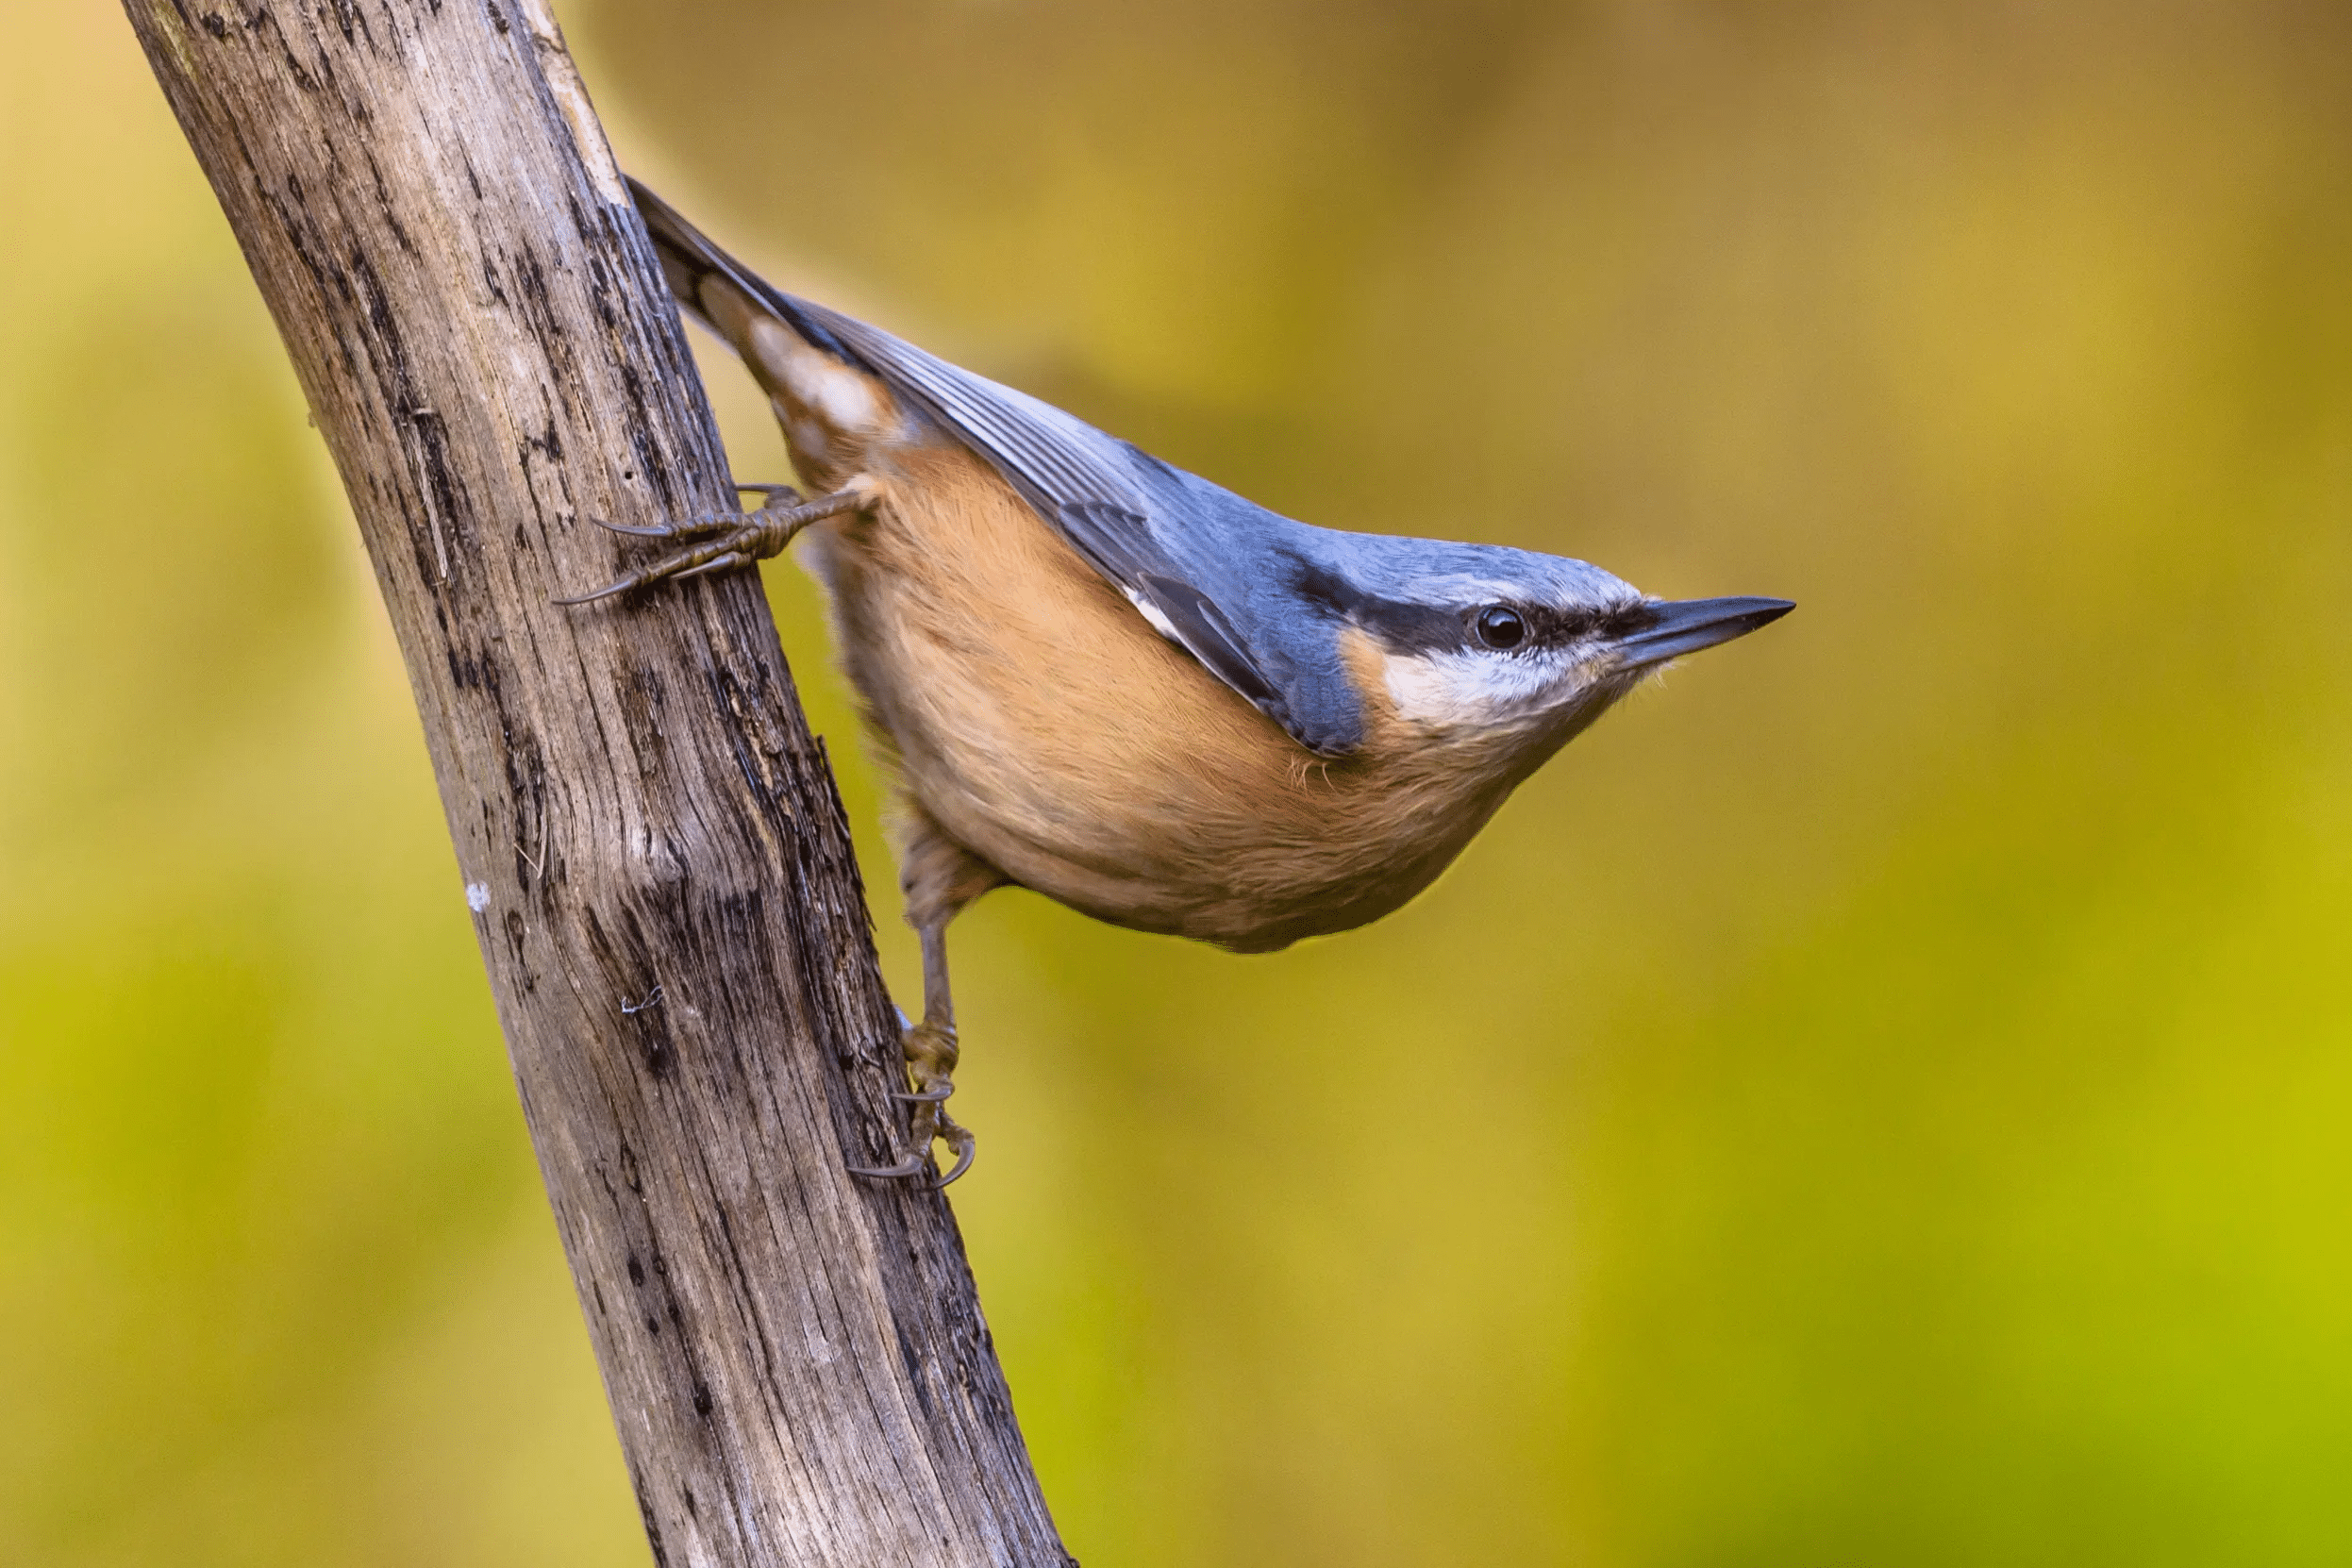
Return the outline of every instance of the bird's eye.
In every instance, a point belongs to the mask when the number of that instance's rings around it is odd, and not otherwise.
[[[1517,646],[1525,640],[1526,629],[1525,620],[1519,612],[1505,606],[1493,606],[1482,610],[1476,620],[1476,629],[1480,642],[1489,648],[1508,649]]]

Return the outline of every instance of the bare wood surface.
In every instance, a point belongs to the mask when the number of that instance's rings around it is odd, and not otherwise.
[[[842,1167],[896,1159],[897,1026],[876,969],[866,910],[833,781],[801,715],[757,581],[743,573],[586,611],[553,607],[550,595],[609,579],[631,552],[589,519],[642,525],[731,506],[717,432],[650,251],[544,0],[326,0],[303,8],[215,0],[125,0],[133,25],[246,254],[342,474],[408,665],[515,1075],[657,1561],[668,1564],[1059,1564],[1067,1561],[1038,1493],[945,1198],[909,1184],[860,1182]]]

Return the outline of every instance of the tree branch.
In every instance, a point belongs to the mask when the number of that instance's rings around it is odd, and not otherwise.
[[[643,525],[732,507],[718,435],[649,247],[544,0],[328,0],[299,8],[244,0],[125,0],[134,28],[243,247],[343,478],[407,663],[525,1109],[657,1560],[676,1565],[1067,1563],[1036,1487],[945,1199],[914,1184],[859,1182],[842,1165],[892,1160],[898,1027],[876,969],[868,918],[837,793],[801,714],[755,576],[738,573],[586,612],[559,609],[550,596],[609,578],[626,549],[590,520]]]

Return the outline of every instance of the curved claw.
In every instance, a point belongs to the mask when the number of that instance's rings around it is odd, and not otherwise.
[[[636,537],[665,538],[673,537],[677,530],[666,524],[648,525],[632,525],[618,524],[600,518],[591,518],[587,521],[610,532]]]
[[[926,1156],[919,1153],[892,1166],[880,1168],[844,1167],[849,1175],[878,1178],[902,1178],[920,1175],[925,1167]]]
[[[766,497],[771,507],[779,496],[800,499],[800,493],[796,488],[789,484],[736,482],[730,487],[738,492],[757,492]]]
[[[640,585],[640,575],[633,575],[582,595],[551,597],[550,603],[559,606],[575,606],[589,603],[623,592]]]
[[[926,1103],[937,1104],[945,1102],[955,1093],[952,1084],[935,1089],[918,1092],[892,1092],[888,1097],[905,1103]]]
[[[976,1142],[969,1132],[959,1128],[958,1135],[951,1135],[951,1141],[959,1155],[953,1168],[932,1184],[934,1190],[942,1189],[956,1181],[970,1169],[976,1156]]]
[[[726,538],[677,553],[582,596],[556,597],[551,602],[559,605],[579,605],[642,587],[666,578],[675,579],[749,563],[754,558]]]

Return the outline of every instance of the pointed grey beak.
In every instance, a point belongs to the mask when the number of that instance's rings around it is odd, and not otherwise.
[[[1649,627],[1618,640],[1624,670],[1641,670],[1742,637],[1780,618],[1795,607],[1792,601],[1754,596],[1735,596],[1682,601],[1659,601],[1644,607],[1658,617]]]

